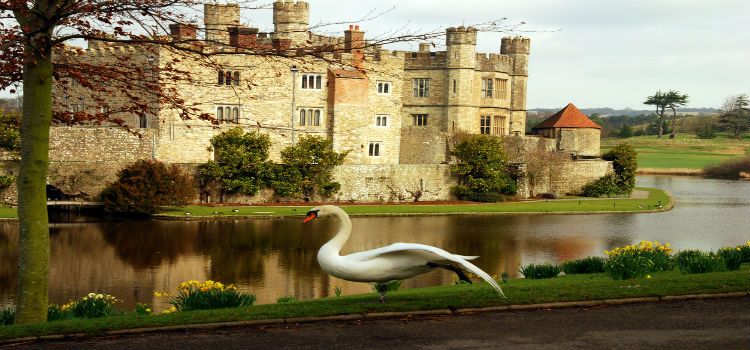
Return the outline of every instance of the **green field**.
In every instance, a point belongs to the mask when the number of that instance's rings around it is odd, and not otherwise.
[[[659,140],[656,136],[643,136],[624,139],[608,138],[601,140],[601,151],[605,152],[620,143],[624,142],[634,146],[638,154],[638,162],[639,168],[671,169],[675,168],[690,169],[702,169],[708,165],[717,165],[727,160],[744,156],[750,152],[750,138],[746,137],[738,140],[729,138],[724,133],[713,139],[698,139],[694,134],[677,134],[675,138],[671,140],[666,136]]]

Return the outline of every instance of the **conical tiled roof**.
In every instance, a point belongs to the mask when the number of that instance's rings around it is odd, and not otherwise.
[[[560,128],[592,128],[601,129],[601,127],[592,121],[571,103],[570,102],[567,106],[553,115],[532,128],[533,129]]]

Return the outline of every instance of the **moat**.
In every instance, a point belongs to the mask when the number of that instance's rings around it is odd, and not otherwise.
[[[280,297],[291,295],[298,299],[334,296],[333,287],[341,287],[344,295],[369,291],[367,284],[348,282],[329,277],[318,266],[316,259],[317,249],[332,235],[336,224],[331,220],[321,220],[312,225],[301,225],[301,218],[283,219],[265,219],[179,222],[171,221],[99,221],[55,223],[51,225],[50,302],[59,304],[93,291],[111,294],[123,300],[125,308],[132,309],[135,302],[164,306],[164,298],[153,297],[154,291],[170,291],[183,281],[209,279],[237,285],[241,289],[256,294],[260,303],[273,303]],[[740,244],[750,240],[750,182],[731,181],[681,177],[638,177],[638,186],[662,188],[670,192],[677,200],[674,210],[659,213],[578,215],[478,215],[419,217],[353,217],[354,234],[342,253],[370,249],[396,242],[417,242],[437,246],[459,254],[481,256],[474,263],[491,274],[509,272],[512,277],[519,277],[518,268],[529,263],[557,262],[594,255],[603,256],[603,251],[643,240],[670,242],[675,249],[713,249]],[[16,295],[17,223],[0,223],[0,309],[12,305]],[[452,283],[455,274],[433,272],[404,282],[402,289]]]

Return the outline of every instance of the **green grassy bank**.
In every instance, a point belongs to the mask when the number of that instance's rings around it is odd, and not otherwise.
[[[267,304],[241,308],[180,312],[157,315],[139,315],[131,314],[95,319],[82,319],[23,325],[0,326],[0,340],[37,335],[69,333],[83,333],[95,335],[111,330],[147,327],[253,320],[374,313],[372,312],[411,312],[421,310],[453,309],[507,305],[522,305],[553,302],[578,301],[710,293],[742,292],[750,290],[750,264],[744,263],[738,271],[683,275],[677,270],[651,273],[651,278],[642,278],[627,280],[614,280],[604,273],[596,274],[571,275],[539,280],[515,279],[501,285],[508,299],[500,298],[487,283],[464,284],[405,290],[388,293],[388,302],[384,304],[375,303],[378,297],[376,293],[299,301],[281,304]]]
[[[346,212],[352,215],[372,215],[376,214],[391,215],[447,214],[512,213],[581,213],[604,212],[630,212],[667,209],[671,208],[671,198],[664,190],[645,188],[635,188],[641,190],[650,192],[648,198],[639,199],[635,198],[610,198],[606,199],[574,198],[561,200],[508,202],[479,204],[439,205],[340,205]],[[161,217],[188,217],[185,213],[190,213],[189,217],[231,217],[304,215],[308,207],[270,206],[209,207],[191,206],[178,208],[168,208],[161,213]],[[663,208],[655,208],[661,200]]]
[[[708,165],[716,165],[730,159],[741,157],[750,150],[750,141],[747,137],[739,139],[728,138],[726,134],[719,134],[715,139],[700,139],[693,134],[677,134],[675,138],[670,140],[668,135],[659,140],[656,136],[641,136],[622,139],[618,138],[607,138],[601,140],[601,151],[605,152],[618,144],[625,142],[633,146],[638,154],[638,168],[665,169],[702,169]]]

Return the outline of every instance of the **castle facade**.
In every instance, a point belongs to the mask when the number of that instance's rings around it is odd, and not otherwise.
[[[364,31],[352,26],[339,37],[320,36],[309,31],[309,5],[306,1],[276,1],[273,6],[274,33],[259,33],[258,29],[240,25],[240,10],[237,4],[205,4],[205,35],[197,38],[197,25],[171,24],[171,36],[200,41],[202,50],[215,53],[270,48],[281,55],[234,54],[214,55],[209,59],[185,57],[167,48],[152,47],[146,51],[141,47],[94,41],[76,59],[93,63],[111,61],[119,54],[130,54],[143,69],[153,71],[154,83],[172,86],[187,105],[193,106],[196,114],[209,114],[219,121],[218,127],[198,118],[183,120],[179,110],[167,104],[145,100],[157,112],[140,116],[130,113],[115,115],[132,128],[140,128],[152,135],[152,157],[168,163],[202,163],[214,157],[207,148],[211,137],[235,126],[267,133],[272,141],[271,158],[278,159],[279,151],[306,135],[318,135],[332,139],[335,151],[348,151],[347,164],[391,164],[440,163],[446,161],[445,146],[425,141],[431,138],[440,143],[441,133],[465,132],[523,136],[526,116],[526,89],[528,74],[529,38],[503,38],[499,53],[485,54],[476,52],[477,30],[471,27],[447,28],[444,51],[430,51],[430,44],[421,44],[417,52],[389,51],[366,40]],[[111,110],[130,96],[92,96],[91,91],[73,83],[55,92],[56,108],[75,109],[92,114],[104,104]],[[159,75],[167,64],[190,73],[191,79],[179,82]],[[310,54],[316,48],[328,48]]]

